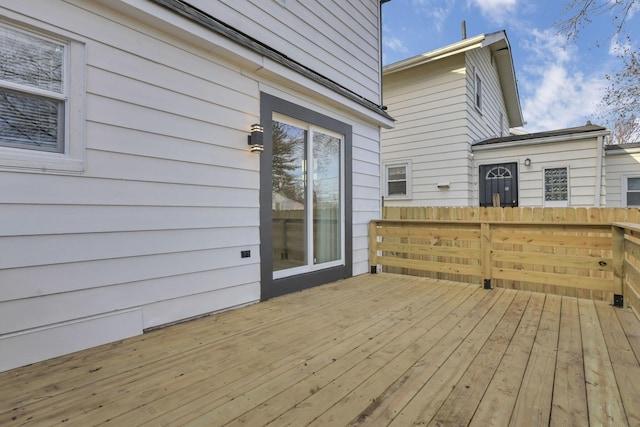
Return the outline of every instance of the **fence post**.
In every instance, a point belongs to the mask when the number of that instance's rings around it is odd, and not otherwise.
[[[369,224],[369,254],[370,274],[377,274],[377,220],[371,220]]]
[[[481,263],[482,276],[484,287],[484,289],[492,289],[491,270],[491,232],[490,223],[482,221],[480,224],[481,237],[480,235],[481,257],[480,261]]]
[[[612,242],[613,258],[614,290],[614,298],[613,305],[616,307],[624,307],[624,275],[625,253],[625,239],[624,241],[625,232],[624,228],[612,224]]]

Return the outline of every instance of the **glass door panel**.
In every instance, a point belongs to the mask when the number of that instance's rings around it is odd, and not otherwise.
[[[344,234],[343,215],[343,138],[293,121],[297,125],[273,120],[272,189],[272,225],[273,265],[274,279],[337,265],[343,261]]]
[[[312,145],[313,169],[313,215],[314,227],[313,231],[314,239],[313,251],[314,257],[314,265],[341,259],[341,156],[340,139],[320,132],[314,132]]]
[[[306,162],[306,150],[305,145],[307,130],[283,123],[274,121],[273,125],[272,202],[273,254],[273,270],[276,271],[306,265],[307,261],[306,252],[306,231],[307,225],[305,215],[306,196],[307,192],[305,168]]]

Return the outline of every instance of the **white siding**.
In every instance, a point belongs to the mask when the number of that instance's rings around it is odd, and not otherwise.
[[[623,183],[624,177],[628,175],[640,176],[640,149],[635,149],[606,151],[605,165],[606,173],[606,192],[607,207],[623,207],[625,203],[622,193]]]
[[[385,204],[391,206],[467,206],[469,196],[467,175],[469,167],[469,142],[467,132],[467,111],[464,55],[460,54],[432,63],[386,75],[384,82],[384,102],[389,112],[396,120],[395,129],[383,130],[382,162],[412,159],[412,200],[385,200]],[[449,189],[438,189],[437,184],[446,181],[450,184]]]
[[[503,96],[489,47],[473,49],[451,57],[385,76],[384,85],[384,102],[390,113],[397,121],[395,129],[383,131],[383,143],[382,150],[384,162],[407,159],[412,159],[412,198],[408,200],[385,200],[385,204],[392,206],[473,206],[477,170],[472,167],[471,144],[476,141],[508,134],[508,127]],[[482,109],[477,109],[475,105],[475,72],[482,79]],[[438,187],[438,184],[448,184],[448,187]]]
[[[467,97],[469,116],[469,125],[468,129],[471,142],[508,135],[508,130],[505,105],[495,64],[492,60],[492,56],[489,46],[481,49],[470,50],[466,54]],[[474,79],[475,81],[474,68],[482,80],[482,107],[479,111],[475,106]]]
[[[477,172],[480,165],[487,164],[517,162],[519,179],[519,207],[544,207],[544,191],[543,172],[544,168],[567,167],[569,174],[569,207],[589,207],[595,205],[596,179],[597,138],[590,139],[562,142],[556,142],[533,144],[522,144],[518,146],[504,147],[495,147],[491,149],[479,149],[474,152],[475,175],[474,180],[474,197],[473,202],[476,207],[479,203],[478,179]],[[604,205],[605,184],[603,180],[601,184],[601,205]],[[526,158],[531,159],[531,166],[527,167],[523,164]]]
[[[93,2],[34,0],[27,2],[0,0],[0,16],[70,37],[86,45],[85,170],[80,176],[0,169],[0,355],[0,370],[137,334],[148,328],[257,301],[260,297],[259,236],[259,156],[246,150],[249,125],[259,120],[260,90],[284,97],[353,125],[353,237],[353,274],[367,273],[367,222],[380,216],[379,169],[379,127],[346,107],[340,110],[308,95],[295,94],[288,86],[263,80],[213,53],[215,49],[200,48]],[[362,2],[356,11],[367,16],[366,28],[375,17],[374,2]],[[240,250],[251,250],[251,258],[240,258]],[[366,82],[370,93],[377,93],[376,86]]]
[[[340,1],[336,0],[317,1],[261,0],[189,0],[192,5],[250,36],[256,38],[296,61],[304,64],[313,70],[346,87],[369,100],[379,104],[380,71],[379,64],[379,39],[378,26],[380,10],[379,2],[375,0]]]

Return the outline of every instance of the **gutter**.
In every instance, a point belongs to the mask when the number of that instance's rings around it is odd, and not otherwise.
[[[466,39],[454,44],[422,54],[385,66],[383,69],[384,74],[387,74],[404,70],[419,65],[437,60],[464,52],[475,48],[482,47],[482,43],[486,35],[480,35],[475,37]]]
[[[500,149],[508,147],[519,147],[533,145],[537,145],[543,143],[552,143],[573,141],[586,139],[595,137],[602,138],[610,134],[610,133],[607,129],[602,131],[594,132],[590,133],[586,132],[566,135],[529,139],[504,142],[499,142],[483,145],[472,145],[472,151],[481,151],[495,149]]]
[[[205,13],[182,0],[150,0],[153,2],[204,27],[237,43],[246,48],[304,76],[379,115],[393,124],[393,118],[379,105],[317,72],[250,36]]]

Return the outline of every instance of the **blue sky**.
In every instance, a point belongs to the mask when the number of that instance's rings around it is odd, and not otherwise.
[[[570,42],[558,32],[557,23],[564,17],[566,0],[393,0],[383,5],[383,64],[387,65],[459,41],[461,37],[461,22],[465,19],[468,37],[505,29],[511,45],[526,130],[532,132],[584,125],[587,120],[607,126],[613,126],[600,116],[598,103],[607,84],[606,75],[614,73],[620,62],[614,53],[626,39],[615,39],[613,19],[607,14],[593,16],[593,22],[581,32],[578,39]],[[627,20],[627,27],[634,45],[640,40],[640,11],[636,10]]]

